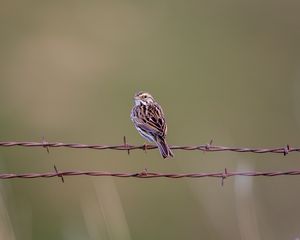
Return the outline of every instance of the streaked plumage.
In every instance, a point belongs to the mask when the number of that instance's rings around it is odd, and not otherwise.
[[[151,142],[156,143],[163,158],[172,157],[174,156],[172,152],[168,146],[165,139],[167,132],[167,124],[166,124],[162,108],[160,106],[149,93],[143,92],[138,92],[134,97],[135,105],[131,111],[131,119],[139,133],[146,139]]]

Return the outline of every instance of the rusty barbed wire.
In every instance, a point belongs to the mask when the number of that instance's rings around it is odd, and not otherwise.
[[[80,171],[76,170],[70,171],[59,171],[40,173],[18,173],[20,174],[12,173],[0,173],[0,179],[6,179],[21,178],[25,179],[36,178],[49,178],[56,177],[79,176],[81,175],[99,177],[103,177],[107,176],[125,178],[169,178],[173,179],[182,178],[203,178],[205,177],[220,178],[223,180],[226,178],[237,176],[253,177],[260,176],[268,177],[283,176],[288,176],[300,175],[300,170],[296,169],[295,170],[281,171],[271,171],[259,172],[255,171],[235,172],[230,172],[226,169],[222,172],[198,173],[172,173],[150,172],[144,170],[140,172],[132,172],[134,173],[126,172],[116,172],[94,171]]]
[[[54,164],[54,172],[36,173],[0,173],[0,179],[9,179],[20,178],[24,179],[37,178],[46,178],[59,177],[64,183],[64,177],[73,176],[88,176],[103,177],[107,176],[123,178],[168,178],[172,179],[181,178],[201,178],[206,177],[221,178],[223,184],[225,179],[229,177],[240,176],[252,177],[259,176],[271,177],[276,176],[287,176],[300,175],[300,170],[296,169],[285,171],[269,171],[259,172],[255,171],[235,172],[230,172],[225,168],[224,172],[194,173],[172,173],[148,172],[146,169],[140,172],[117,172],[95,171],[81,171],[77,170],[67,171],[59,171]],[[49,148],[57,148],[61,147],[70,148],[86,149],[105,150],[122,150],[127,151],[129,155],[131,150],[135,150],[140,149],[145,151],[148,150],[156,149],[157,145],[134,145],[128,144],[125,135],[123,139],[123,144],[117,145],[82,144],[78,143],[47,142],[43,136],[42,142],[16,141],[0,141],[0,147],[13,147],[17,146],[24,147],[41,147],[45,148],[49,154]],[[291,152],[300,152],[300,148],[292,148],[287,144],[286,146],[277,148],[260,148],[238,147],[231,147],[212,145],[212,139],[208,144],[198,145],[188,145],[182,146],[174,145],[170,145],[170,149],[191,151],[196,150],[206,152],[222,152],[222,151],[259,153],[278,153],[286,155]]]
[[[89,144],[71,143],[51,142],[46,142],[44,138],[42,142],[12,141],[0,141],[0,147],[13,147],[17,146],[26,147],[45,147],[49,152],[49,148],[58,148],[62,147],[69,148],[85,149],[108,150],[117,150],[130,152],[130,151],[140,149],[145,151],[148,150],[156,149],[158,146],[149,144],[141,145],[132,145],[128,144],[124,136],[123,144],[119,145],[109,145]],[[291,152],[300,152],[300,148],[294,148],[287,144],[283,147],[273,148],[261,148],[239,147],[231,147],[212,145],[212,140],[209,144],[197,145],[186,145],[182,146],[174,145],[170,145],[170,148],[176,150],[182,150],[191,151],[196,150],[206,152],[224,152],[226,151],[244,153],[278,153],[286,155]]]

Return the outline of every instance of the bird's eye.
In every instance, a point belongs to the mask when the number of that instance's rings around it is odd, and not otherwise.
[[[145,94],[144,96],[143,94],[142,98],[146,98]]]

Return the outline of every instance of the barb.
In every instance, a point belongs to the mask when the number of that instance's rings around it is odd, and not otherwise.
[[[125,178],[168,178],[172,179],[183,178],[203,178],[205,177],[220,178],[222,179],[237,176],[253,177],[260,176],[268,177],[283,176],[289,176],[300,175],[300,170],[296,169],[287,171],[278,171],[258,172],[254,171],[238,172],[230,172],[226,170],[224,176],[224,171],[219,172],[203,173],[170,173],[150,172],[146,169],[140,172],[129,173],[119,172],[91,171],[76,171],[78,170],[71,171],[67,171],[39,173],[22,173],[18,174],[14,173],[0,173],[0,179],[6,179],[21,178],[25,179],[34,178],[47,178],[69,176],[81,176],[81,175],[97,177],[105,177],[107,176]]]
[[[223,173],[222,174],[221,185],[223,188],[225,180],[226,179],[228,175],[227,168],[225,168]]]
[[[123,150],[128,152],[132,150],[138,150],[136,149],[147,150],[157,149],[157,145],[131,145],[126,142],[126,138],[125,136],[123,144],[119,145],[100,145],[96,144],[90,145],[86,144],[72,143],[48,142],[44,141],[40,142],[29,142],[7,141],[0,141],[0,147],[13,147],[17,146],[26,147],[34,147],[55,148],[63,147],[68,148],[88,149],[105,150]],[[283,147],[275,148],[260,148],[238,147],[231,147],[212,145],[212,140],[209,144],[199,145],[188,145],[182,146],[174,145],[170,145],[170,149],[180,150],[193,151],[193,150],[197,151],[210,152],[224,152],[226,151],[244,153],[277,153],[286,155],[292,152],[300,152],[300,148],[294,148],[287,144]]]
[[[48,144],[47,146],[48,143],[45,139],[44,135],[42,138],[42,143],[44,148],[46,148],[48,155],[50,153],[49,148]]]
[[[123,139],[124,144],[124,148],[128,148],[127,141],[126,140],[126,136],[124,136]],[[127,149],[127,152],[129,156],[130,154],[130,149]]]
[[[57,175],[57,176],[61,178],[62,183],[64,183],[64,179],[62,174],[60,174],[56,166],[57,165],[54,165],[54,169]]]

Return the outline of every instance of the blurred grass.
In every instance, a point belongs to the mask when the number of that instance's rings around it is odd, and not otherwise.
[[[2,1],[0,13],[0,108],[1,140],[41,140],[44,135],[48,141],[112,144],[122,143],[122,138],[125,134],[130,144],[143,144],[144,140],[138,135],[129,118],[133,94],[140,90],[149,91],[163,106],[168,122],[168,143],[173,144],[204,144],[213,139],[215,144],[237,146],[269,147],[289,144],[299,146],[299,106],[299,4],[295,1],[230,1],[155,1],[151,2],[115,1]],[[211,179],[191,180],[156,180],[112,179],[108,182],[101,178],[74,177],[61,184],[59,179],[31,180],[8,180],[2,182],[1,196],[6,195],[0,216],[4,226],[0,233],[13,232],[4,239],[117,239],[124,230],[124,239],[251,239],[251,232],[261,239],[291,239],[299,237],[299,215],[298,211],[298,177],[255,178],[251,184],[235,179],[227,180],[223,189],[219,182]],[[299,167],[296,154],[291,154],[284,158],[278,155],[261,155],[230,153],[175,152],[176,158],[164,162],[157,151],[136,151],[127,156],[124,152],[62,149],[52,149],[49,155],[44,149],[2,148],[0,152],[2,172],[40,172],[52,170],[54,162],[60,169],[104,170],[111,171],[139,171],[145,168],[160,171],[214,171],[226,168],[233,170],[246,163],[247,170],[282,170]],[[120,200],[100,204],[103,192]],[[124,217],[122,232],[112,227],[114,220]],[[115,217],[105,218],[113,209],[118,209]],[[239,193],[244,183],[248,193]],[[249,211],[255,213],[255,217],[248,215]]]

